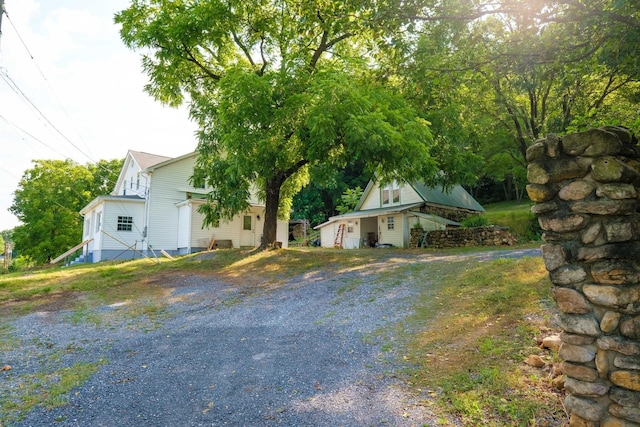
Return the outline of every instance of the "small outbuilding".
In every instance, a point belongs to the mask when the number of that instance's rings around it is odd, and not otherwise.
[[[419,226],[426,231],[441,230],[451,227],[459,227],[461,221],[470,216],[481,214],[485,210],[462,186],[456,185],[447,192],[442,188],[429,187],[420,182],[400,184],[396,182],[383,186],[376,180],[371,180],[365,189],[361,198],[353,212],[332,217],[326,222],[315,227],[320,233],[321,247],[338,247],[348,249],[379,246],[410,247],[410,229]]]

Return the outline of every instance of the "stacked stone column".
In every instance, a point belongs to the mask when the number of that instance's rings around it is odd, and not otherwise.
[[[552,285],[552,294],[559,309],[558,322],[562,329],[559,355],[562,360],[562,371],[566,375],[565,388],[568,393],[565,402],[572,426],[640,426],[640,221],[638,188],[640,184],[640,151],[635,137],[626,129],[618,127],[605,127],[558,138],[552,135],[536,143],[527,150],[528,172],[528,195],[536,203],[531,210],[537,214],[544,233],[543,257]]]

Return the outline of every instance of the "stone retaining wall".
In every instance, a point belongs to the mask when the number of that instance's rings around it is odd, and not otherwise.
[[[529,197],[535,202],[532,211],[538,215],[545,243],[542,247],[543,258],[553,286],[551,291],[559,309],[558,321],[562,329],[559,357],[563,359],[562,370],[566,376],[565,389],[569,393],[565,400],[571,426],[623,426],[640,425],[640,221],[638,191],[640,180],[640,153],[636,138],[625,128],[605,127],[558,138],[551,135],[530,147],[527,152]]]
[[[420,230],[412,229],[410,247],[416,248],[423,234],[426,234],[425,241],[427,247],[436,248],[445,248],[475,246],[489,246],[512,245],[516,243],[515,237],[505,228],[490,226],[482,226],[484,227],[462,228],[455,228],[444,230],[438,230],[426,232]]]

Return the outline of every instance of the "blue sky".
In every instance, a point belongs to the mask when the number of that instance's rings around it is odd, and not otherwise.
[[[165,107],[142,91],[148,78],[142,73],[139,53],[128,50],[120,40],[118,27],[113,22],[113,14],[127,7],[129,0],[90,1],[86,0],[5,0],[5,8],[9,17],[3,16],[0,41],[0,134],[0,230],[12,228],[20,223],[7,209],[12,205],[13,194],[24,171],[30,168],[34,159],[72,159],[82,164],[103,159],[124,158],[128,149],[169,156],[177,156],[195,150],[195,125],[189,121],[186,108],[176,109]]]

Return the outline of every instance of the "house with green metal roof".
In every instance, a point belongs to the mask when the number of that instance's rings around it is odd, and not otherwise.
[[[485,210],[462,186],[457,185],[448,190],[427,186],[423,183],[401,183],[393,182],[383,186],[375,179],[369,182],[353,212],[332,217],[326,222],[314,228],[320,230],[321,247],[356,248],[378,246],[382,245],[408,248],[410,241],[410,229],[419,224],[425,231],[438,230],[460,226],[460,222],[469,216],[481,214]]]

